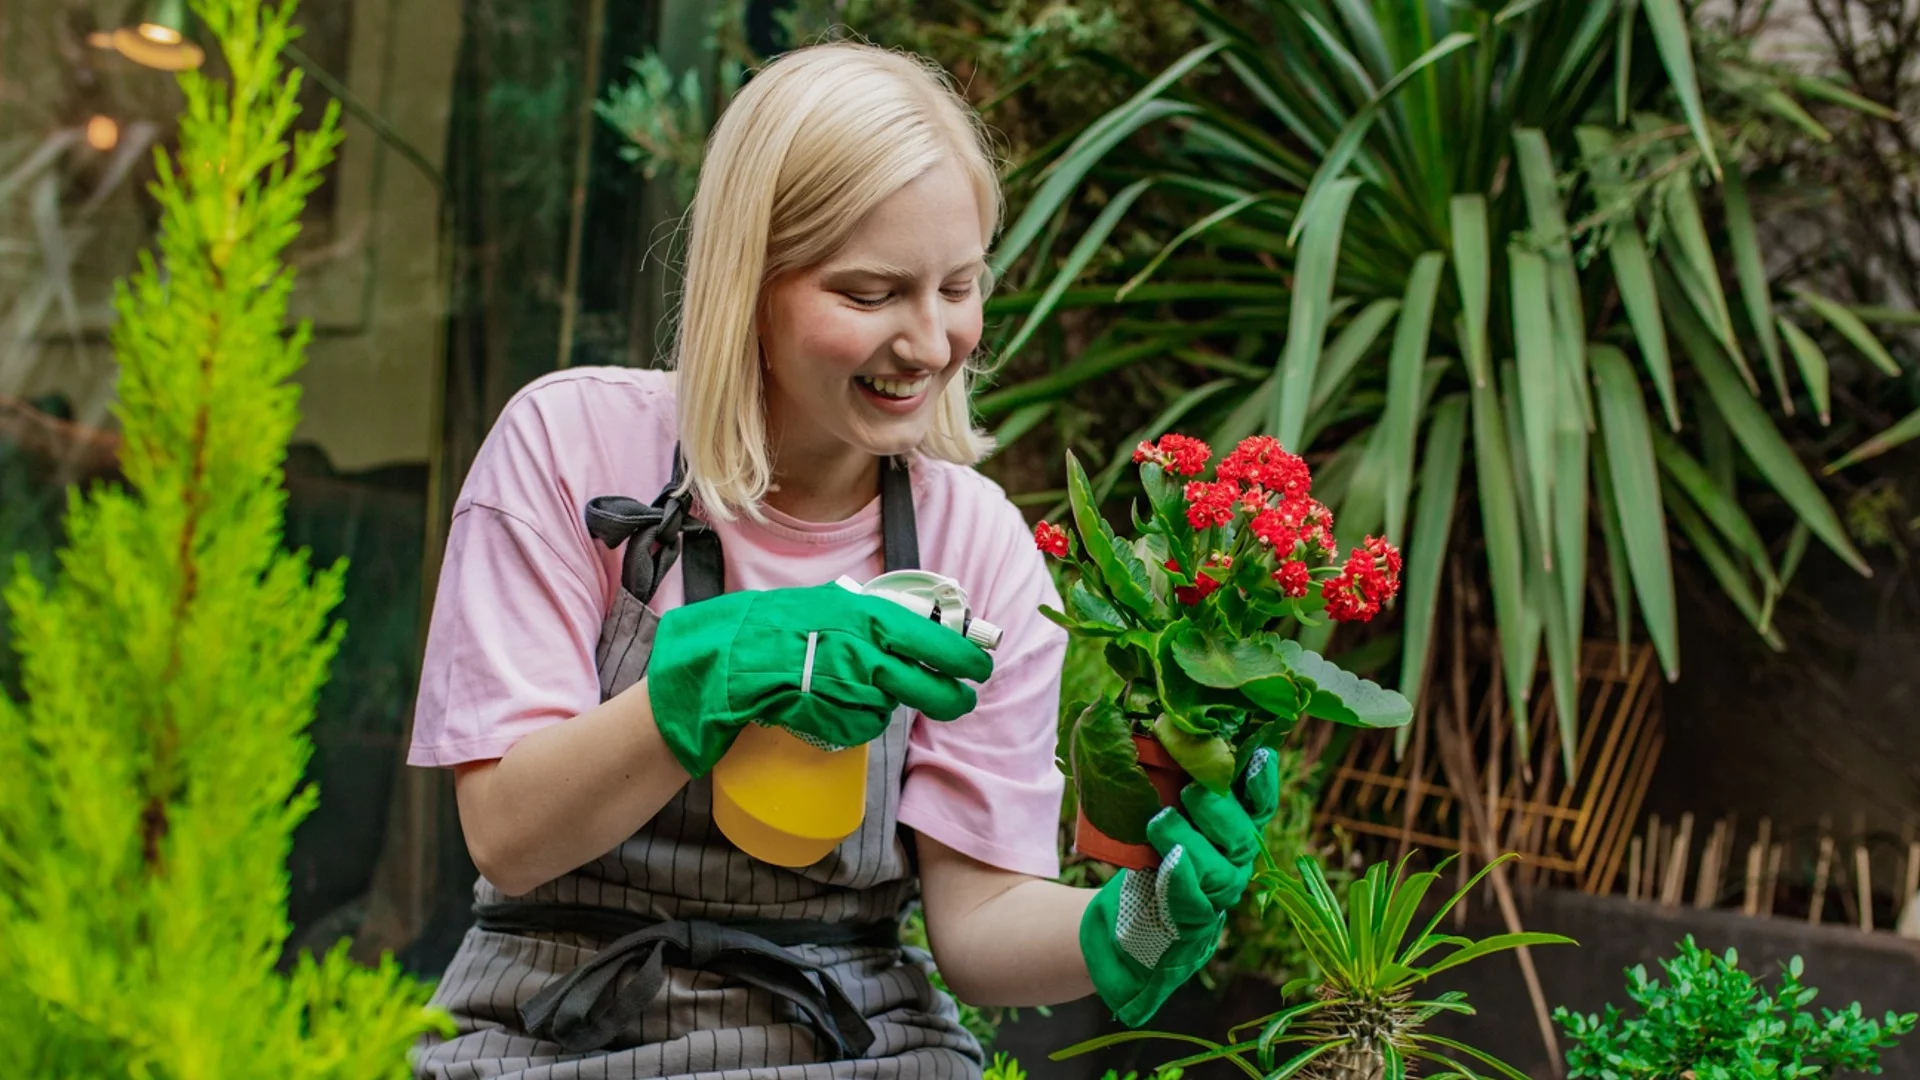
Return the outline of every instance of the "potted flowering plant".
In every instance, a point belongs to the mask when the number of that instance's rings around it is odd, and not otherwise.
[[[1307,463],[1264,435],[1245,439],[1206,476],[1213,450],[1197,438],[1169,434],[1134,451],[1150,513],[1133,512],[1135,537],[1120,537],[1097,512],[1086,473],[1071,453],[1067,456],[1072,532],[1045,521],[1035,527],[1036,546],[1079,570],[1063,596],[1065,610],[1044,609],[1045,615],[1070,633],[1101,640],[1118,688],[1090,704],[1072,703],[1073,723],[1062,742],[1081,808],[1075,844],[1081,852],[1115,865],[1146,869],[1158,858],[1146,841],[1146,823],[1191,779],[1225,792],[1257,747],[1280,744],[1306,716],[1361,727],[1398,727],[1411,720],[1407,699],[1346,671],[1288,637],[1289,630],[1328,618],[1345,622],[1369,620],[1398,592],[1401,556],[1389,542],[1371,537],[1338,562],[1331,512],[1312,497]]]

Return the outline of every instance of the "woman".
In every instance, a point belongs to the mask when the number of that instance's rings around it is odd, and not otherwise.
[[[909,56],[841,43],[791,52],[758,72],[713,131],[692,214],[674,372],[582,368],[538,379],[505,407],[457,502],[423,670],[411,763],[455,768],[462,826],[477,868],[476,921],[436,992],[459,1034],[421,1047],[415,1071],[429,1077],[967,1078],[980,1076],[982,1051],[930,980],[930,958],[898,943],[902,912],[918,896],[939,970],[956,993],[977,1004],[1042,1005],[1098,992],[1126,1023],[1139,1024],[1207,958],[1246,880],[1277,786],[1266,754],[1255,757],[1238,799],[1194,789],[1153,823],[1159,871],[1122,874],[1097,892],[1058,885],[1055,825],[1063,787],[1053,752],[1064,636],[1038,610],[1059,600],[1016,508],[972,467],[989,446],[968,417],[968,364],[981,335],[987,247],[999,221],[999,190],[977,119],[940,75]],[[746,723],[780,726],[813,743],[870,747],[867,814],[858,831],[817,864],[790,870],[751,859],[714,828],[710,771]],[[992,657],[955,631],[828,583],[915,565],[956,578],[1005,637]]]

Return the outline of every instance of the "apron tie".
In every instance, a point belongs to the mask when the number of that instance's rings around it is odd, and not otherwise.
[[[769,992],[793,1005],[823,1041],[832,1061],[863,1057],[877,1037],[864,1016],[825,967],[798,957],[773,939],[793,944],[899,946],[897,923],[859,924],[789,920],[722,922],[703,920],[654,921],[630,911],[582,905],[540,904],[476,905],[476,924],[480,929],[506,933],[560,932],[619,937],[519,1007],[528,1034],[557,1043],[569,1054],[605,1049],[621,1031],[634,1028],[665,985],[667,966],[710,972]]]

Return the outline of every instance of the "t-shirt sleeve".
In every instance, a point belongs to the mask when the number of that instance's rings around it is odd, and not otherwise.
[[[1061,602],[1042,556],[1034,546],[1018,511],[992,488],[993,505],[978,508],[992,526],[979,531],[987,543],[969,545],[975,557],[965,560],[970,568],[993,575],[983,585],[965,581],[977,615],[1004,628],[993,674],[978,689],[978,707],[968,716],[945,723],[918,717],[910,738],[899,814],[900,822],[976,860],[1004,869],[1050,879],[1059,875],[1058,829],[1065,780],[1056,763],[1057,726],[1066,633],[1039,613],[1043,604],[1058,608]]]
[[[463,488],[451,525],[426,643],[408,762],[418,766],[444,766],[500,758],[520,739],[539,728],[577,716],[600,702],[595,653],[605,599],[600,569],[583,538],[572,530],[567,496],[554,477],[549,447],[534,410],[509,406],[487,441]]]

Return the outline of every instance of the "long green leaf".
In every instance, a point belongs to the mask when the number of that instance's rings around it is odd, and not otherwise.
[[[1784,411],[1793,415],[1793,400],[1788,388],[1771,298],[1771,290],[1758,242],[1756,229],[1746,192],[1746,183],[1741,168],[1735,167],[1725,172],[1724,199],[1727,231],[1738,277],[1750,322],[1754,329]]]
[[[1386,400],[1381,422],[1385,440],[1386,493],[1385,524],[1388,539],[1397,544],[1402,542],[1414,464],[1413,451],[1420,421],[1419,406],[1423,370],[1431,334],[1431,325],[1446,257],[1438,252],[1426,252],[1416,259],[1408,280],[1389,360]]]
[[[1606,453],[1604,434],[1596,434],[1592,464],[1595,503],[1606,553],[1621,674],[1625,674],[1632,624],[1632,582],[1627,560],[1624,538],[1611,477],[1611,467]]]
[[[1920,436],[1920,410],[1908,415],[1885,430],[1863,442],[1827,468],[1829,474],[1892,450]]]
[[[1076,243],[1036,305],[1014,336],[998,353],[1003,361],[1013,358],[1050,316],[1055,305],[1105,243],[1108,236],[1137,199],[1153,186],[1154,178],[1146,178],[1129,185],[1114,196]]]
[[[1668,73],[1672,88],[1682,105],[1683,111],[1705,158],[1716,177],[1722,174],[1707,121],[1696,71],[1686,15],[1679,0],[1642,0],[1657,49]]]
[[[1559,590],[1557,610],[1551,613],[1560,620],[1558,643],[1550,632],[1548,639],[1550,653],[1558,649],[1552,673],[1562,737],[1560,744],[1568,777],[1573,775],[1577,712],[1576,686],[1579,672],[1578,646],[1583,637],[1589,525],[1587,480],[1590,437],[1571,387],[1572,372],[1563,367],[1560,371],[1554,439],[1554,534],[1550,539],[1557,561],[1552,575]]]
[[[1171,255],[1188,241],[1249,208],[1272,199],[1270,194],[1249,194],[1203,217],[1186,228],[1160,249],[1142,269],[1120,287],[1115,296],[1115,302],[1124,302],[1131,293],[1145,283]],[[1123,194],[1151,181],[1150,178],[1123,189]]]
[[[1693,189],[1687,185],[1673,185],[1668,189],[1665,210],[1666,220],[1677,242],[1677,251],[1671,251],[1669,260],[1680,283],[1696,310],[1704,317],[1751,392],[1759,394],[1759,386],[1738,343],[1714,254]]]
[[[1677,678],[1679,669],[1677,617],[1673,577],[1654,449],[1642,393],[1624,356],[1611,347],[1598,346],[1592,352],[1600,426],[1604,435],[1614,506],[1610,509],[1620,523],[1627,562],[1648,633],[1669,682]]]
[[[1411,698],[1420,692],[1429,660],[1442,574],[1453,521],[1463,463],[1468,403],[1466,395],[1456,394],[1442,400],[1435,409],[1427,439],[1411,539],[1408,544],[1405,571],[1406,590],[1401,672],[1398,687]],[[1411,730],[1411,726],[1396,730],[1396,747],[1402,752]]]
[[[1309,224],[1299,258],[1286,342],[1284,346],[1272,434],[1286,447],[1292,448],[1299,442],[1321,353],[1347,210],[1360,183],[1356,178],[1336,181]]]
[[[1515,502],[1514,476],[1496,387],[1490,384],[1473,387],[1471,412],[1477,485],[1495,617],[1511,713],[1518,734],[1526,731],[1526,704],[1533,674],[1523,666],[1523,659],[1530,651],[1527,639],[1519,511]]]
[[[1492,378],[1488,326],[1491,292],[1491,259],[1485,197],[1477,194],[1455,196],[1449,205],[1455,270],[1463,305],[1461,339],[1465,342],[1469,369],[1475,386],[1485,386]]]
[[[1342,177],[1384,104],[1410,79],[1426,67],[1474,42],[1473,35],[1458,33],[1450,35],[1396,74],[1355,113],[1342,130],[1310,184],[1300,214],[1288,235],[1289,244],[1296,243],[1321,201],[1328,197],[1332,185]]]
[[[1448,955],[1425,970],[1425,975],[1429,977],[1487,955],[1512,949],[1537,945],[1566,944],[1578,945],[1576,941],[1563,935],[1540,932],[1517,932],[1493,936],[1464,947]]]
[[[1629,98],[1632,88],[1631,75],[1634,39],[1640,0],[1623,0],[1621,14],[1616,29],[1615,84],[1615,123],[1623,127],[1629,122]]]
[[[1782,312],[1778,317],[1779,327],[1796,361],[1802,379],[1815,406],[1821,425],[1829,425],[1831,421],[1830,369],[1827,357],[1816,341]]]
[[[1828,80],[1814,76],[1799,75],[1792,78],[1794,87],[1808,97],[1831,102],[1885,120],[1896,121],[1902,118],[1898,112],[1849,91]]]
[[[1821,541],[1864,576],[1871,576],[1870,567],[1854,546],[1833,509],[1774,424],[1750,394],[1744,392],[1724,354],[1689,310],[1676,313],[1673,325],[1716,408],[1754,465]]]
[[[1160,94],[1226,45],[1216,40],[1191,50],[1130,98],[1088,126],[1050,167],[1043,183],[1017,221],[1006,232],[991,261],[995,277],[1002,277],[1040,233],[1062,204],[1078,189],[1081,180],[1111,149],[1140,128],[1171,116],[1196,114],[1195,106],[1158,100]]]
[[[1669,477],[1706,514],[1707,518],[1728,542],[1751,562],[1755,571],[1768,586],[1777,589],[1779,584],[1766,547],[1757,530],[1734,496],[1713,479],[1706,468],[1673,439],[1656,432],[1654,438],[1656,456]]]
[[[1527,1076],[1501,1061],[1475,1048],[1440,1036],[1429,1034],[1421,1034],[1418,1038],[1423,1041],[1444,1047],[1462,1055],[1470,1057],[1497,1071],[1510,1080],[1530,1080]]]
[[[1681,427],[1665,327],[1648,249],[1637,221],[1629,214],[1616,222],[1608,253],[1618,290],[1643,363],[1654,382],[1672,431]],[[1583,126],[1575,130],[1583,158],[1594,179],[1597,196],[1604,205],[1619,197],[1619,163],[1614,156],[1616,144],[1612,133],[1597,127]],[[1630,20],[1633,3],[1629,3],[1621,18]]]
[[[1523,472],[1530,494],[1530,511],[1538,537],[1551,537],[1553,450],[1558,372],[1555,361],[1546,259],[1518,243],[1509,246],[1510,290],[1518,376],[1519,418],[1527,454]],[[1552,567],[1551,546],[1542,544],[1540,551],[1542,566]]]
[[[1514,131],[1515,156],[1533,232],[1545,258],[1552,309],[1552,340],[1557,364],[1572,373],[1572,385],[1582,418],[1591,418],[1591,404],[1587,397],[1586,330],[1584,308],[1565,212],[1545,135],[1539,129],[1524,128]]]
[[[1901,374],[1900,367],[1885,347],[1857,315],[1841,304],[1801,286],[1794,286],[1789,289],[1851,343],[1878,368],[1887,375],[1897,377]]]
[[[1388,323],[1400,309],[1400,301],[1390,298],[1382,298],[1374,301],[1353,318],[1324,350],[1309,407],[1309,416],[1319,413],[1332,399],[1336,390],[1353,372]]]

